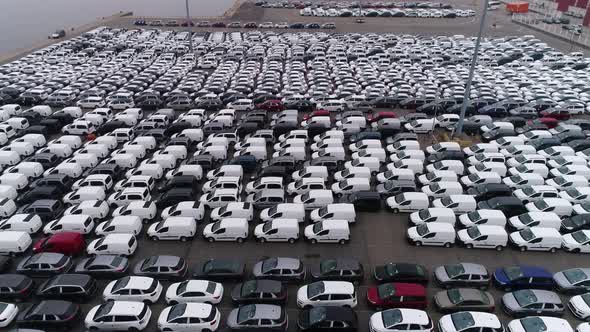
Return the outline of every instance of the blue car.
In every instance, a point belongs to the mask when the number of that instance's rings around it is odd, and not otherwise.
[[[529,266],[522,266],[513,266],[496,269],[493,275],[493,282],[496,286],[498,288],[506,292],[519,289],[553,289],[554,283],[552,273],[541,267]]]

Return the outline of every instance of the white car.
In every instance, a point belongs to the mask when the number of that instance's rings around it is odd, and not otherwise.
[[[574,332],[567,320],[561,318],[545,316],[532,316],[519,319],[515,319],[511,321],[507,325],[507,330],[510,332],[526,332],[531,331],[531,326],[537,326],[536,331],[549,331],[570,332]]]
[[[449,332],[474,331],[478,331],[482,330],[487,331],[503,331],[503,326],[502,324],[496,315],[490,313],[478,312],[463,311],[442,316],[439,321],[439,332]]]
[[[353,309],[357,304],[356,292],[354,286],[351,282],[341,281],[319,281],[300,287],[297,293],[297,305],[301,308],[308,308],[318,306],[347,306]],[[331,295],[332,299],[326,299],[326,295]]]
[[[117,300],[128,301],[134,301],[143,302],[147,304],[152,304],[158,301],[163,289],[161,283],[157,280],[151,277],[135,276],[128,276],[115,280],[114,280],[107,284],[103,291],[103,297],[105,301]]]
[[[105,303],[94,307],[86,315],[84,322],[87,329],[94,330],[105,330],[128,331],[133,329],[141,331],[145,329],[149,323],[152,313],[147,304],[141,302],[125,301],[109,301]]]
[[[165,294],[166,303],[173,305],[180,303],[188,303],[192,302],[201,303],[217,304],[221,302],[224,291],[224,286],[220,283],[204,280],[188,280],[180,282],[174,283],[169,286]]]
[[[399,309],[389,309],[372,314],[369,320],[370,331],[375,332],[403,331],[420,332],[431,332],[433,329],[433,322],[426,312],[422,310],[412,309]],[[407,326],[411,326],[411,329],[408,330]]]
[[[586,253],[590,252],[590,230],[579,230],[572,233],[566,234],[562,236],[562,249],[572,252],[579,252]]]
[[[159,331],[199,332],[212,331],[217,331],[220,324],[220,320],[221,316],[219,310],[210,304],[200,303],[185,303],[187,304],[176,305],[164,308],[159,317],[157,322]]]
[[[590,293],[585,294],[573,296],[568,303],[568,307],[574,316],[582,320],[588,320],[590,317]]]
[[[9,325],[10,325],[17,315],[19,311],[18,307],[14,304],[10,303],[0,302],[0,327],[5,327]]]

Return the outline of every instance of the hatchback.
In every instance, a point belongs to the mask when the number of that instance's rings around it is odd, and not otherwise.
[[[220,320],[221,316],[219,310],[210,304],[200,303],[181,303],[163,309],[158,319],[158,328],[162,331],[181,331],[185,332],[200,331],[216,331],[220,324]]]
[[[522,266],[513,266],[496,269],[493,275],[493,281],[496,286],[497,287],[507,292],[516,289],[525,289],[529,288],[544,289],[551,289],[554,285],[552,274],[545,269],[540,267],[520,265]]]
[[[97,286],[95,279],[93,277],[83,274],[61,274],[51,278],[40,285],[37,289],[36,295],[42,298],[61,299],[65,299],[76,302],[83,302],[90,299],[94,296]]]
[[[326,259],[317,264],[311,266],[310,271],[311,276],[314,281],[321,280],[334,280],[347,281],[355,283],[362,282],[364,275],[363,266],[358,260],[352,259],[341,258],[337,259]]]
[[[367,300],[369,304],[377,309],[394,307],[399,308],[406,308],[425,309],[427,305],[426,289],[423,285],[407,283],[387,283],[377,286],[372,286],[367,289]]]
[[[299,313],[297,321],[297,325],[300,331],[313,331],[342,332],[357,332],[358,323],[357,316],[353,309],[349,308],[331,306],[333,307],[317,307],[301,310]]]
[[[488,292],[470,288],[455,288],[436,293],[433,300],[437,309],[443,314],[464,311],[482,311],[493,312],[495,308],[495,304],[493,296]]]
[[[266,331],[284,331],[287,329],[288,321],[287,310],[281,307],[282,306],[267,304],[248,304],[232,310],[228,315],[227,321],[227,325],[231,330]]]
[[[242,280],[245,274],[245,267],[244,263],[235,260],[217,259],[209,259],[211,260],[204,261],[196,265],[193,270],[192,276],[199,279],[216,280]]]
[[[135,266],[133,271],[135,275],[146,276],[152,277],[156,279],[163,279],[167,280],[178,279],[183,279],[187,272],[187,265],[184,259],[178,256],[162,255],[151,256],[138,262]]]
[[[450,264],[437,267],[434,272],[435,281],[444,288],[449,289],[455,287],[465,287],[485,289],[488,287],[490,280],[490,276],[488,271],[485,266],[479,264],[469,263],[458,263],[456,264]]]
[[[0,296],[3,300],[7,300],[20,301],[25,299],[33,293],[34,289],[34,285],[33,280],[29,277],[24,275],[18,274],[0,274]]]
[[[252,269],[253,276],[258,279],[267,279],[284,281],[299,282],[304,281],[306,273],[303,263],[299,259],[284,257],[272,257],[256,263]]]
[[[80,314],[80,308],[78,305],[71,302],[58,300],[45,300],[30,306],[20,312],[16,320],[19,327],[25,327],[38,328],[40,327],[56,329],[67,327],[71,327],[76,322],[78,317]]]
[[[287,302],[287,290],[280,281],[272,280],[249,280],[235,286],[231,293],[232,302],[237,305],[245,304],[258,303],[278,304]]]
[[[59,253],[39,253],[26,257],[18,264],[16,271],[27,275],[38,276],[51,276],[68,272],[72,266],[72,262],[71,258]]]
[[[561,316],[564,311],[564,307],[558,295],[552,291],[533,289],[522,289],[504,295],[501,300],[504,311],[510,315],[517,318],[535,315],[550,316]]]
[[[428,274],[427,270],[423,265],[408,263],[389,263],[382,265],[376,265],[373,271],[373,275],[376,281],[381,282],[398,282],[419,283],[423,284],[428,282]]]

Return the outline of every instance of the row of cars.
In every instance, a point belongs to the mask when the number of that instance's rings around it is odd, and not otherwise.
[[[315,8],[307,7],[299,11],[301,16],[334,17],[406,17],[429,18],[445,18],[468,17],[475,16],[475,11],[470,9],[444,9],[436,8],[422,9],[418,8],[414,9],[408,8],[398,8],[394,9],[382,8],[347,9],[333,8]]]
[[[336,27],[334,23],[306,23],[308,24],[300,23],[294,23],[280,22],[276,23],[270,22],[264,22],[260,23],[252,22],[248,22],[243,24],[240,22],[231,22],[227,23],[223,22],[217,22],[201,21],[196,23],[192,22],[187,23],[187,21],[180,23],[175,20],[164,21],[160,20],[148,21],[144,19],[138,19],[134,21],[134,25],[139,26],[152,26],[157,27],[166,26],[170,27],[183,26],[206,28],[212,27],[213,28],[241,28],[280,29],[335,29]]]

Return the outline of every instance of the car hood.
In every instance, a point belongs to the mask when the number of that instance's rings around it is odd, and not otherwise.
[[[502,302],[505,307],[510,310],[516,310],[521,307],[520,306],[513,295],[513,293],[506,293],[502,298]]]
[[[493,275],[494,280],[499,283],[501,284],[505,284],[509,282],[508,278],[505,273],[504,270],[499,268],[500,269],[496,269]]]

